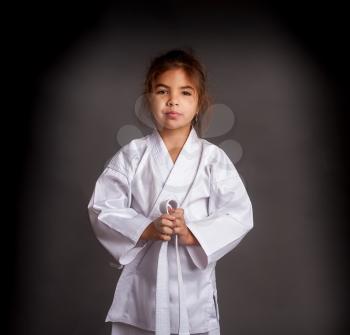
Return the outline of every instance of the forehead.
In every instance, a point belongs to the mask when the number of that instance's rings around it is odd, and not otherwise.
[[[156,85],[163,84],[167,86],[189,86],[193,88],[194,89],[196,88],[195,81],[181,68],[177,68],[175,69],[171,69],[164,72],[159,75],[155,78],[154,83]]]

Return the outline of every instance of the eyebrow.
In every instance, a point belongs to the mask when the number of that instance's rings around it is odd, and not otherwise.
[[[188,86],[181,86],[180,89],[190,89],[194,91],[195,90],[192,86],[186,85]],[[160,86],[168,88],[170,88],[170,87],[164,84],[160,84],[162,83],[158,84],[154,87],[156,88]]]

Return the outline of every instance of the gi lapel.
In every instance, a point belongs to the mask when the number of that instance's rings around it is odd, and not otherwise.
[[[160,210],[160,205],[163,200],[170,199],[176,200],[180,207],[181,207],[195,180],[199,169],[198,168],[201,161],[202,147],[201,143],[194,128],[192,127],[188,137],[175,163],[172,162],[170,155],[157,129],[154,130],[151,136],[151,141],[153,146],[151,154],[155,166],[159,173],[165,180],[162,187],[154,201],[149,213],[148,218],[154,218],[158,217],[162,214]]]

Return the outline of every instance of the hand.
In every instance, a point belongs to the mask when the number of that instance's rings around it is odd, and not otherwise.
[[[163,214],[155,220],[149,224],[149,225],[142,234],[140,238],[140,239],[147,240],[158,240],[169,241],[174,232],[173,231],[174,222],[175,218],[173,215],[165,214]]]
[[[173,222],[174,222],[173,231],[173,233],[178,235],[179,243],[183,245],[199,245],[199,242],[188,228],[185,222],[184,217],[184,209],[180,208],[174,209],[176,210],[171,209],[170,208],[169,213],[176,218]]]

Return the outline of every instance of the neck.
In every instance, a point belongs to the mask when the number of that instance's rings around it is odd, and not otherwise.
[[[157,129],[168,149],[178,148],[182,148],[182,147],[186,141],[192,129],[192,128],[191,124],[190,126],[176,129],[171,129],[165,128],[161,130]]]

